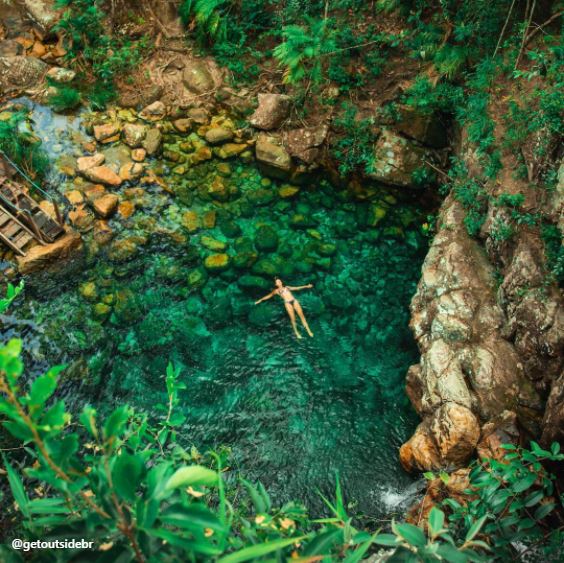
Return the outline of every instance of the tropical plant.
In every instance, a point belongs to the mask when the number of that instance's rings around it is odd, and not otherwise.
[[[22,111],[18,111],[8,115],[7,119],[0,120],[0,154],[4,154],[19,167],[21,168],[31,176],[41,176],[45,175],[49,167],[49,160],[47,155],[41,146],[41,141],[31,132],[28,121],[26,112]]]
[[[24,284],[23,280],[16,286],[10,283],[7,284],[6,296],[0,299],[0,314],[5,312],[13,301],[14,301],[24,288]]]
[[[48,96],[47,100],[49,105],[57,112],[63,112],[77,107],[81,101],[81,95],[79,91],[71,86],[63,85],[52,86],[52,91]]]
[[[273,51],[274,56],[284,69],[284,81],[290,83],[297,83],[307,78],[311,83],[319,83],[322,79],[323,75],[322,71],[324,58],[334,53],[336,48],[335,37],[335,31],[330,20],[325,19],[319,20],[305,17],[306,25],[290,25],[283,28],[282,33],[283,42],[278,45]]]

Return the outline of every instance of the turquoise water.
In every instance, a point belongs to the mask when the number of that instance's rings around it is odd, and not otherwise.
[[[136,211],[128,220],[118,216],[109,222],[115,238],[107,245],[94,231],[86,236],[86,257],[54,275],[40,275],[28,280],[24,302],[17,309],[18,319],[33,319],[34,327],[11,326],[6,332],[23,332],[31,347],[29,360],[39,368],[54,361],[70,364],[61,390],[77,406],[89,401],[103,410],[125,402],[153,413],[156,402],[165,402],[164,373],[169,360],[179,367],[187,389],[182,393],[181,410],[187,417],[181,431],[183,445],[195,444],[200,450],[229,445],[233,468],[264,483],[277,500],[299,499],[318,512],[320,504],[316,489],[331,495],[338,470],[348,499],[363,512],[383,518],[399,510],[412,481],[399,466],[397,451],[417,423],[404,391],[405,371],[418,357],[408,326],[408,305],[418,279],[427,244],[421,228],[425,215],[413,201],[374,186],[355,195],[316,177],[297,187],[263,177],[253,161],[213,159],[183,171],[165,158],[152,164],[167,182],[170,193],[153,184],[132,195],[124,185],[118,192],[136,203]],[[281,300],[276,297],[256,307],[253,302],[270,290],[275,273],[290,285],[315,284],[313,289],[296,293],[316,337],[295,340]],[[217,252],[228,254],[230,263],[222,272],[206,272],[202,265],[206,257]],[[209,186],[220,181],[230,194],[226,202],[209,196]],[[195,211],[201,228],[191,233],[186,228],[186,211]],[[166,149],[177,150],[179,139],[169,134]]]

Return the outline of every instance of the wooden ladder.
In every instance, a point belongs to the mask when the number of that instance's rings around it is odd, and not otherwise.
[[[53,242],[59,236],[64,233],[64,228],[47,214],[40,207],[23,189],[20,185],[6,177],[0,177],[0,240],[17,253],[25,256],[24,246],[33,239],[42,244]]]

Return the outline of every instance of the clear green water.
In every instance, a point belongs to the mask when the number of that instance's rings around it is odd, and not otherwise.
[[[23,333],[30,346],[30,360],[38,368],[57,361],[70,363],[62,391],[77,406],[88,400],[103,409],[126,402],[149,411],[158,402],[164,402],[164,370],[169,359],[182,368],[182,378],[186,385],[181,407],[187,419],[181,431],[186,445],[195,444],[200,450],[227,445],[232,449],[233,468],[263,482],[277,499],[299,498],[317,512],[320,505],[316,490],[331,494],[338,470],[348,498],[366,513],[385,518],[400,509],[412,482],[400,467],[396,453],[417,422],[403,389],[406,368],[418,358],[408,327],[408,305],[418,279],[427,244],[420,230],[425,215],[410,201],[398,202],[390,193],[376,188],[364,202],[320,179],[312,179],[290,200],[279,197],[280,183],[263,178],[252,161],[229,160],[230,174],[215,158],[178,176],[164,159],[156,163],[176,195],[151,185],[137,199],[138,209],[130,219],[114,219],[110,223],[117,241],[127,239],[135,250],[131,256],[120,255],[112,245],[97,245],[88,236],[86,258],[54,275],[40,275],[28,280],[25,301],[17,310],[17,319],[33,319],[34,327],[8,323],[5,333]],[[241,286],[241,280],[270,287],[273,271],[291,286],[313,282],[314,289],[297,293],[316,337],[296,341],[279,297],[255,307],[252,302],[269,290]],[[203,234],[222,242],[233,261],[258,254],[255,264],[211,274],[203,285],[194,284],[204,258],[211,253],[202,243]],[[216,226],[188,235],[181,218],[187,210],[217,213]],[[257,251],[254,246],[258,228],[266,223],[279,235],[276,251]],[[238,194],[220,204],[209,197],[208,188],[218,178]],[[61,131],[57,139],[66,152],[79,150]],[[98,304],[104,302],[110,307],[103,316]],[[85,288],[95,289],[89,300],[84,297]],[[179,140],[171,135],[166,139],[171,145]],[[373,217],[387,213],[377,224]]]

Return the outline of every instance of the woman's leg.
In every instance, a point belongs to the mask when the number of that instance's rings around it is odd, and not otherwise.
[[[285,307],[287,311],[291,321],[292,327],[297,338],[300,339],[302,338],[300,334],[297,329],[296,324],[295,313],[293,308],[291,304],[287,303],[285,303]]]
[[[303,312],[302,308],[300,304],[296,299],[294,302],[294,307],[299,316],[302,323],[311,338],[312,337],[314,336],[312,332],[311,331]]]

